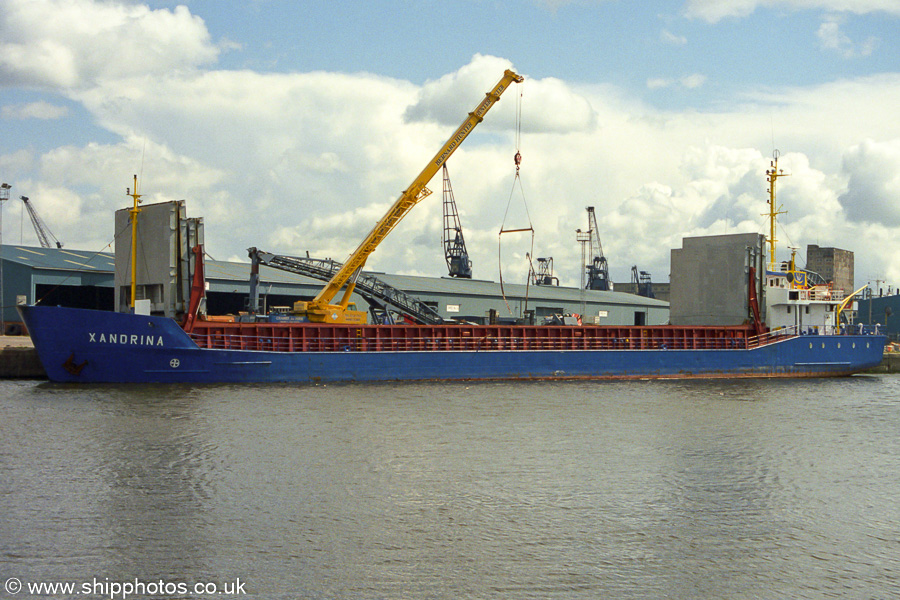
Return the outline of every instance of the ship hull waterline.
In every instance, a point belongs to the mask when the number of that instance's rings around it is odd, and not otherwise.
[[[787,378],[847,376],[876,366],[881,362],[886,338],[881,335],[806,335],[790,337],[751,349],[624,349],[590,350],[577,349],[533,350],[352,351],[309,351],[287,352],[201,348],[172,320],[168,318],[59,307],[25,306],[19,308],[49,380],[59,382],[108,383],[228,383],[385,381],[643,379],[698,378],[783,377]]]

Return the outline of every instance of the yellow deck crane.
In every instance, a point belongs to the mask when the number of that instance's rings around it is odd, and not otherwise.
[[[509,69],[500,80],[443,146],[407,189],[400,196],[339,270],[312,301],[297,301],[293,307],[296,314],[306,315],[310,322],[328,323],[361,324],[366,322],[366,312],[348,309],[349,301],[354,289],[356,280],[368,257],[412,208],[420,201],[431,193],[426,186],[437,172],[500,97],[513,82],[520,83],[525,79]],[[346,286],[344,293],[338,304],[331,303],[335,297]]]

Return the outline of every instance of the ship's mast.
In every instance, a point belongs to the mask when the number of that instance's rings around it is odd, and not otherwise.
[[[141,196],[138,192],[138,183],[137,176],[135,173],[133,192],[130,190],[126,190],[126,195],[130,195],[133,199],[133,207],[129,212],[131,216],[132,233],[131,240],[131,282],[130,305],[133,312],[135,306],[136,286],[137,247],[137,214],[141,211],[138,206]]]
[[[769,186],[769,209],[770,233],[768,239],[770,260],[769,263],[769,271],[775,272],[775,250],[777,241],[775,236],[776,228],[776,216],[779,214],[785,214],[786,211],[781,211],[777,210],[776,199],[776,182],[779,177],[790,175],[784,174],[782,170],[778,170],[777,165],[780,152],[776,149],[773,154],[773,159],[771,162],[771,169],[767,170]]]

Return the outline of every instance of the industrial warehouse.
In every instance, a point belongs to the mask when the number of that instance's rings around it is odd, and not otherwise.
[[[531,310],[538,321],[556,315],[581,315],[588,323],[607,325],[653,325],[667,323],[669,316],[668,303],[627,293],[552,286],[504,284],[505,301],[499,283],[474,279],[438,278],[377,273],[369,273],[393,288],[400,289],[436,310],[444,319],[485,323],[494,315],[501,321],[512,312],[516,316]],[[15,309],[17,303],[56,305],[107,310],[115,310],[115,257],[112,253],[15,245],[4,245],[2,249],[3,273],[3,318],[6,334],[22,333],[21,320]],[[251,264],[206,259],[206,311],[212,315],[237,315],[248,310]],[[312,299],[324,283],[315,279],[265,266],[260,266],[260,296],[265,308],[290,307],[297,300]],[[360,306],[366,306],[365,299],[355,294],[353,300]]]

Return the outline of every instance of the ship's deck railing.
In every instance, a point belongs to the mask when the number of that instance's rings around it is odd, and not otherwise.
[[[857,325],[841,328],[793,327],[776,329],[761,335],[754,335],[750,327],[688,327],[666,326],[631,327],[501,326],[375,326],[295,325],[260,323],[253,324],[200,322],[189,335],[201,348],[286,352],[484,351],[565,350],[721,350],[754,348],[798,336],[877,333],[877,327],[863,328]]]
[[[844,299],[844,292],[840,289],[833,289],[826,286],[817,286],[810,288],[798,289],[800,300],[831,302],[838,302]]]
[[[796,326],[784,327],[768,331],[768,332],[748,338],[748,347],[759,347],[773,342],[795,337],[802,334]]]
[[[785,333],[754,337],[749,327],[724,328],[714,327],[705,328],[660,326],[638,327],[564,327],[544,326],[528,327],[500,326],[354,326],[305,325],[300,327],[281,324],[235,324],[205,324],[195,328],[190,337],[202,348],[286,352],[478,351],[579,350],[702,350],[746,349],[762,345],[783,337]]]
[[[839,335],[879,335],[881,325],[870,325],[856,324],[838,327],[832,326],[805,326],[801,327],[795,326],[778,328],[761,335],[748,338],[748,346],[753,347],[796,336]]]
[[[308,351],[408,351],[516,350],[639,350],[654,349],[658,350],[675,349],[742,349],[762,345],[761,343],[752,343],[747,339],[708,340],[687,344],[677,339],[657,339],[651,343],[622,338],[593,338],[578,340],[545,339],[529,340],[516,337],[503,337],[493,336],[475,339],[456,340],[452,339],[423,337],[388,340],[380,340],[376,343],[351,337],[336,337],[307,340],[300,344],[293,343],[291,339],[266,336],[200,336],[192,333],[191,338],[202,348],[287,352]]]

